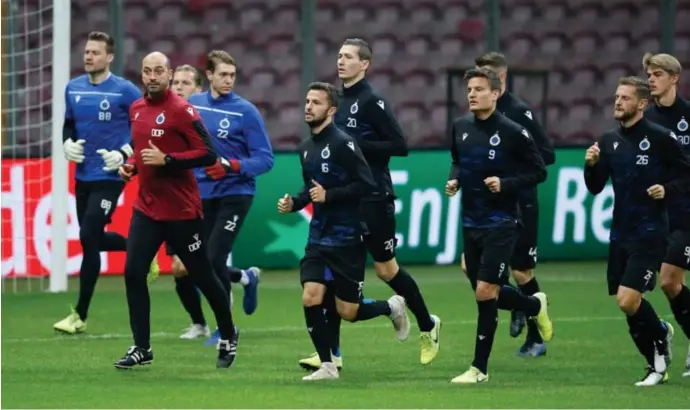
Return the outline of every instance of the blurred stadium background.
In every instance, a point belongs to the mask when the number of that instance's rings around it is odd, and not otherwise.
[[[613,88],[619,75],[642,74],[641,57],[645,51],[675,53],[686,68],[690,63],[690,0],[379,0],[2,0],[2,50],[3,278],[39,277],[42,289],[49,270],[73,273],[78,265],[78,229],[71,217],[72,199],[68,192],[71,179],[65,165],[50,159],[62,122],[62,90],[67,79],[83,73],[82,56],[86,34],[93,30],[107,31],[117,39],[114,72],[140,84],[139,65],[144,54],[156,49],[169,55],[174,65],[189,64],[203,68],[205,55],[212,48],[226,49],[237,59],[239,74],[236,91],[255,103],[262,110],[275,151],[291,152],[305,135],[302,111],[303,88],[312,80],[338,82],[335,64],[338,48],[345,37],[364,37],[374,48],[374,59],[369,78],[391,101],[414,152],[410,158],[393,163],[415,190],[442,183],[446,168],[434,166],[446,158],[446,131],[451,118],[467,111],[461,70],[472,65],[476,55],[492,49],[506,53],[511,68],[509,87],[533,106],[558,149],[558,165],[579,166],[581,155],[572,148],[587,145],[612,123]],[[563,259],[553,226],[558,212],[543,212],[543,248],[554,245],[555,252],[543,252],[544,259]],[[272,206],[274,191],[286,181],[275,176],[266,176],[261,188],[271,206],[255,205],[253,212],[260,221]],[[566,249],[570,257],[602,257],[605,238],[598,237],[597,250],[593,252],[573,229],[574,247]],[[552,186],[541,190],[547,204],[560,192],[561,168],[549,173]],[[415,233],[419,242],[437,245],[434,220]],[[124,195],[114,228],[126,230],[129,199]],[[51,232],[51,209],[67,209],[68,220]],[[268,242],[252,238],[255,234],[244,232],[239,248],[266,247]],[[49,256],[56,241],[64,242],[69,258]],[[297,163],[281,159],[272,174],[293,171]],[[414,205],[401,208],[411,227],[417,218]],[[415,256],[406,262],[428,264],[453,262]],[[415,175],[436,172],[434,182],[415,182]],[[105,271],[119,271],[120,259],[106,263]],[[681,84],[681,95],[690,95],[688,75]],[[294,258],[275,264],[283,268],[296,267]],[[445,201],[440,226],[449,221]],[[276,230],[270,225],[266,235]]]

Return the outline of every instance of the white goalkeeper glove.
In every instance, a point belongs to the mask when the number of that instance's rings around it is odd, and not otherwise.
[[[117,171],[123,164],[125,159],[123,155],[127,155],[127,157],[133,156],[133,149],[128,143],[122,146],[120,151],[115,150],[109,151],[105,149],[100,149],[95,152],[102,156],[102,158],[105,164],[104,171],[109,172]]]
[[[63,143],[65,158],[69,161],[77,163],[82,163],[85,157],[84,154],[84,147],[85,139],[80,139],[75,142],[71,139],[68,139]]]

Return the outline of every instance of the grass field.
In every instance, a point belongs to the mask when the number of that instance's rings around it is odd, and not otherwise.
[[[68,314],[67,305],[75,302],[76,294],[2,294],[2,408],[656,408],[687,408],[690,403],[690,378],[681,379],[688,344],[677,325],[671,379],[668,385],[644,389],[632,385],[644,373],[644,363],[629,339],[627,327],[612,298],[607,297],[603,263],[543,263],[539,270],[542,287],[548,294],[556,335],[545,358],[524,359],[514,356],[520,341],[508,337],[507,312],[502,314],[490,365],[490,383],[477,386],[455,386],[448,381],[468,368],[474,349],[476,307],[468,283],[456,267],[418,267],[413,269],[432,311],[443,319],[442,346],[436,361],[427,367],[420,366],[416,327],[407,343],[398,342],[386,318],[358,324],[343,324],[344,369],[338,381],[308,384],[300,380],[305,373],[296,365],[297,360],[313,351],[303,321],[297,272],[268,272],[263,276],[259,308],[253,317],[245,317],[238,305],[235,316],[242,331],[237,360],[231,370],[215,370],[215,350],[198,342],[177,339],[188,320],[179,303],[170,278],[161,278],[152,285],[152,344],[156,358],[153,365],[129,371],[116,371],[112,365],[131,343],[122,278],[101,278],[90,314],[88,334],[71,338],[53,334],[52,323]],[[369,273],[365,296],[387,298],[390,290]],[[671,319],[669,307],[659,291],[649,296],[660,315]],[[241,299],[241,290],[236,290],[236,301]],[[76,281],[69,288],[77,289]]]

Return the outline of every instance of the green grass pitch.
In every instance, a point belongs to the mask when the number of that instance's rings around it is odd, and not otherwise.
[[[307,384],[300,379],[306,373],[297,366],[297,360],[313,351],[303,320],[297,271],[265,272],[260,290],[260,305],[254,316],[246,317],[241,310],[241,289],[235,289],[235,318],[242,330],[237,360],[231,370],[216,370],[214,349],[199,342],[177,339],[188,320],[174,293],[172,278],[162,277],[151,286],[154,364],[129,371],[116,371],[111,364],[131,345],[123,278],[101,278],[91,310],[87,335],[69,337],[53,334],[52,324],[66,315],[68,304],[75,302],[76,293],[56,294],[2,294],[2,407],[9,408],[652,408],[687,408],[690,403],[690,378],[680,378],[689,344],[673,320],[667,303],[659,290],[649,296],[658,312],[676,326],[675,360],[670,369],[670,384],[651,388],[636,388],[632,384],[644,374],[644,363],[629,338],[626,324],[613,299],[606,295],[604,263],[543,263],[537,271],[543,289],[550,296],[550,312],[555,324],[555,338],[549,346],[547,358],[523,359],[514,355],[521,341],[508,337],[508,314],[502,311],[490,365],[490,383],[477,386],[451,386],[450,379],[466,370],[473,356],[476,308],[470,287],[458,267],[411,267],[432,312],[442,318],[441,350],[435,362],[427,366],[419,365],[419,348],[416,325],[407,343],[398,342],[387,318],[343,326],[344,369],[338,381]],[[388,298],[390,290],[369,271],[365,292],[366,297]],[[206,306],[207,319],[214,323],[210,310]],[[70,281],[70,289],[77,290],[77,282]]]

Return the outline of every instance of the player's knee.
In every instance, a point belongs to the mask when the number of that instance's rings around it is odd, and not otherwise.
[[[81,245],[83,249],[99,249],[100,245],[100,242],[104,232],[104,225],[96,218],[88,218],[87,216],[84,220],[80,228],[79,235]]]
[[[374,262],[374,265],[377,276],[381,279],[387,282],[393,279],[400,269],[396,259],[392,258],[391,260],[384,262]]]
[[[336,298],[336,308],[339,315],[343,320],[350,322],[356,322],[357,316],[359,305],[354,303],[344,302]]]
[[[475,295],[477,301],[482,301],[487,300],[494,299],[498,297],[499,287],[498,285],[482,281],[478,281],[476,286]]]
[[[308,307],[317,306],[323,303],[326,288],[323,284],[312,282],[307,282],[303,284],[303,289],[302,298],[303,306]]]
[[[523,285],[530,281],[534,277],[533,270],[529,269],[530,270],[512,270],[512,275],[518,285]]]
[[[618,307],[625,313],[628,315],[633,315],[638,309],[641,302],[642,296],[640,292],[633,289],[628,288],[624,287],[620,287],[617,293],[617,297],[616,298]]]
[[[668,298],[672,298],[679,294],[682,288],[684,271],[682,268],[667,264],[663,264],[660,273],[660,282],[662,290]]]

